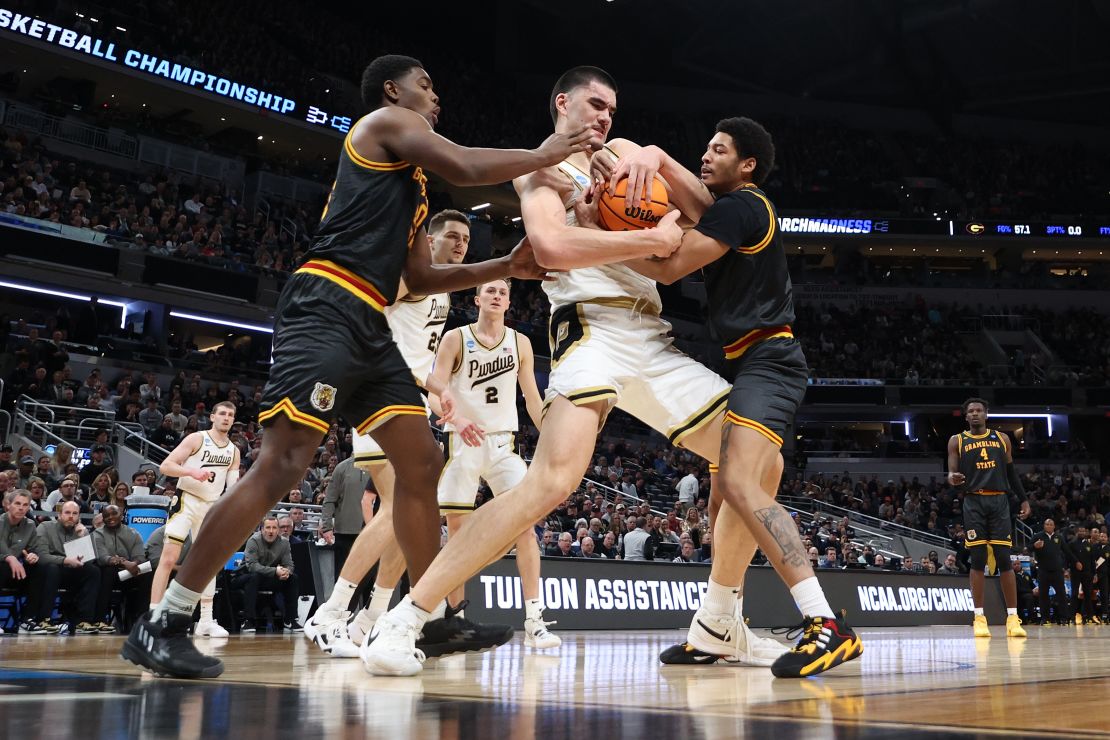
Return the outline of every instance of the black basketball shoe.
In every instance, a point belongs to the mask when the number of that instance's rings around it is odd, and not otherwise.
[[[782,678],[804,677],[817,675],[845,662],[859,657],[863,651],[862,641],[847,624],[845,612],[835,618],[807,617],[799,625],[782,629],[789,640],[801,633],[801,638],[793,649],[779,657],[770,668],[774,676]]]
[[[444,618],[429,621],[424,626],[415,646],[429,658],[465,652],[476,652],[501,646],[512,639],[514,632],[510,626],[495,624],[478,624],[458,615],[469,602],[464,600],[457,608],[453,609],[448,606]]]
[[[188,635],[188,631],[192,624],[192,616],[165,610],[156,620],[153,616],[153,611],[148,611],[138,620],[121,649],[121,657],[160,676],[183,678],[213,678],[222,674],[225,665],[219,659],[203,654],[196,649]]]
[[[699,650],[688,643],[684,642],[669,647],[660,653],[659,658],[663,664],[672,665],[711,665],[723,659],[719,656],[714,655]]]

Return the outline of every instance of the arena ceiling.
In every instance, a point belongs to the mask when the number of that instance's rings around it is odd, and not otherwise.
[[[512,15],[510,27],[503,19],[499,27],[527,28],[528,48],[560,48],[559,59],[542,70],[553,75],[571,59],[593,59],[623,80],[656,81],[761,94],[776,94],[927,110],[940,121],[956,112],[1077,123],[1102,124],[1110,80],[1110,0],[1067,0],[1047,3],[1024,0],[685,0],[679,3],[656,0],[569,0],[559,1],[500,2],[499,13]],[[529,53],[523,51],[518,57],[525,66]]]

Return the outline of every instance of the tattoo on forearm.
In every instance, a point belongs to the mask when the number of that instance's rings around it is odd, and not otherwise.
[[[800,567],[808,563],[800,536],[796,526],[791,518],[781,506],[777,505],[769,508],[755,510],[755,515],[760,522],[768,531],[782,550],[782,558],[785,564],[794,567]]]

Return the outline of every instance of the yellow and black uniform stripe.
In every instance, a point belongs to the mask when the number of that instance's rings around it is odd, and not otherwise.
[[[291,400],[287,397],[283,397],[278,403],[258,414],[258,420],[260,424],[264,423],[279,414],[284,414],[293,422],[319,430],[323,434],[329,430],[330,426],[326,421],[307,413],[298,410]]]
[[[411,415],[426,416],[426,411],[423,406],[407,405],[391,405],[383,408],[370,415],[360,424],[355,428],[359,434],[366,434],[378,427],[395,416],[402,415]]]
[[[782,437],[777,434],[767,426],[757,421],[743,417],[730,411],[725,414],[725,422],[754,430],[762,435],[777,446],[782,448],[783,442]]]
[[[348,291],[377,310],[382,311],[387,304],[385,296],[368,281],[360,277],[351,271],[333,262],[326,260],[308,260],[295,272],[311,274],[329,280]]]
[[[790,325],[778,326],[751,330],[739,339],[723,347],[724,352],[727,360],[734,360],[739,358],[752,347],[763,341],[774,338],[794,338]]]

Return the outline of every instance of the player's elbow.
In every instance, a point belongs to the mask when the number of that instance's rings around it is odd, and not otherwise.
[[[665,285],[671,285],[680,280],[682,276],[681,272],[672,268],[663,267],[655,277],[656,282]]]
[[[545,270],[563,270],[571,268],[558,246],[558,240],[552,234],[529,232],[528,236],[536,263]]]

